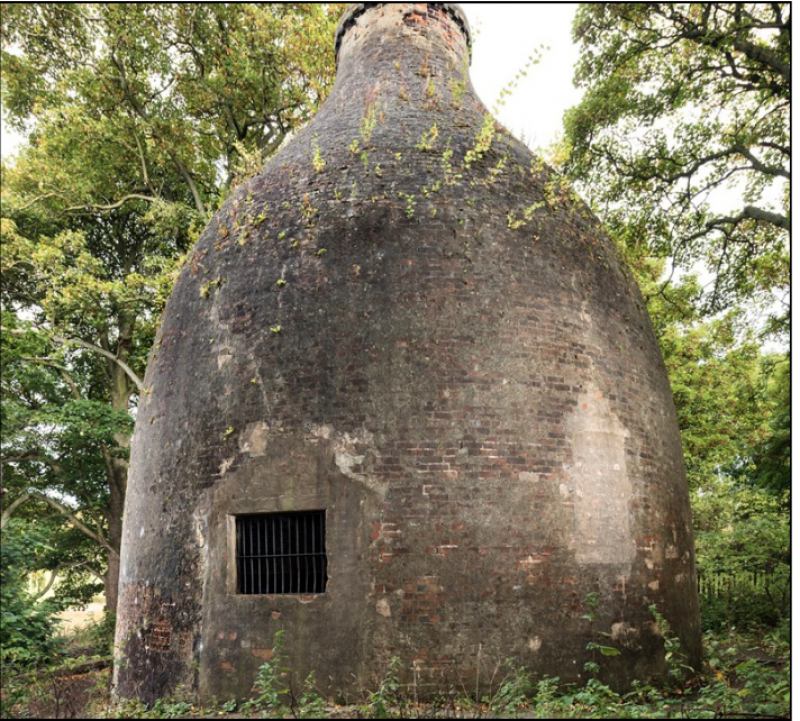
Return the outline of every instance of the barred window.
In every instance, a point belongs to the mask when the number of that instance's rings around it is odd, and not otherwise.
[[[236,516],[236,561],[237,577],[236,586],[238,594],[316,594],[325,592],[327,580],[327,560],[325,550],[325,511],[299,512]]]

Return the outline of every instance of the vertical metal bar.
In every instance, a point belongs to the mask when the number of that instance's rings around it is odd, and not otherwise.
[[[255,593],[255,589],[253,586],[253,520],[248,518],[247,527],[249,532],[250,540],[250,593]]]
[[[285,561],[285,531],[286,527],[283,521],[285,519],[281,519],[280,534],[279,532],[280,542],[281,572],[281,593],[285,593],[286,572]]]
[[[247,539],[246,532],[247,528],[245,518],[240,519],[241,528],[242,556],[241,555],[242,573],[241,587],[243,595],[247,593],[247,545],[246,541]]]
[[[256,566],[258,574],[257,593],[262,594],[263,590],[261,572],[262,556],[263,554],[261,550],[262,542],[262,532],[263,518],[256,518],[254,524],[256,527],[256,537],[258,549],[258,557],[256,561]]]
[[[276,540],[276,546],[275,550],[276,556],[276,582],[275,593],[283,593],[283,585],[284,581],[283,576],[283,563],[281,558],[283,545],[282,540],[282,534],[283,532],[281,520],[280,518],[275,518]]]
[[[323,580],[324,573],[324,558],[320,555],[324,550],[324,536],[322,528],[324,513],[317,516],[315,520],[315,579],[316,587],[318,592],[324,592],[324,586]]]
[[[303,520],[304,530],[303,536],[305,547],[304,567],[305,573],[304,586],[305,592],[313,592],[313,589],[309,582],[309,569],[310,563],[308,525],[309,517],[305,516]],[[313,526],[313,516],[311,519]],[[310,552],[314,552],[312,548]]]
[[[312,565],[312,583],[314,592],[317,592],[317,586],[316,577],[317,573],[316,558],[317,549],[316,544],[316,517],[312,517],[311,522],[311,527],[310,562]]]
[[[298,533],[298,524],[299,518],[295,516],[291,520],[289,526],[290,532],[289,543],[291,556],[289,562],[291,571],[290,576],[291,581],[290,586],[290,593],[296,593],[299,587],[297,583],[297,545],[299,540]]]
[[[323,511],[317,518],[317,559],[319,562],[319,570],[317,573],[317,587],[320,593],[325,593],[325,580],[327,577],[327,566],[328,562],[325,553],[325,512]]]
[[[324,536],[322,532],[322,526],[324,513],[320,513],[315,519],[315,563],[314,567],[315,573],[315,585],[317,592],[323,592],[324,588],[322,580],[323,574],[324,562],[320,554],[324,549]]]
[[[296,518],[294,525],[295,534],[294,563],[293,562],[294,570],[292,588],[295,593],[300,592],[300,585],[299,578],[300,574],[299,561],[300,539],[299,532],[299,518]]]
[[[317,548],[319,564],[319,571],[317,575],[317,587],[320,593],[325,593],[325,580],[327,577],[327,566],[328,562],[325,553],[325,512],[323,511],[317,519],[317,532]]]
[[[273,518],[273,534],[275,546],[274,545],[273,551],[275,560],[274,564],[275,568],[275,573],[273,593],[280,593],[281,591],[280,584],[282,584],[282,570],[280,558],[280,523],[278,518]]]
[[[241,530],[239,520],[240,519],[236,518],[234,519],[235,525],[235,542],[236,578],[236,592],[241,594],[241,571],[240,567],[241,563],[241,550],[240,546],[241,538]]]
[[[274,568],[274,540],[270,544],[270,539],[274,531],[274,519],[270,517],[265,519],[266,523],[265,532],[265,541],[267,548],[267,582],[265,590],[267,594],[273,593],[275,573]]]
[[[264,576],[264,593],[269,593],[270,585],[272,582],[272,568],[270,568],[270,562],[272,559],[272,548],[269,542],[269,534],[272,526],[272,522],[269,516],[264,516]]]
[[[271,550],[272,568],[272,576],[270,589],[270,593],[277,593],[277,569],[276,564],[277,548],[275,540],[275,534],[276,520],[273,516],[271,520],[271,528],[272,546]]]

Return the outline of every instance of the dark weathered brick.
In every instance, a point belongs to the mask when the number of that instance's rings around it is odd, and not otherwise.
[[[133,446],[124,533],[117,639],[125,662],[117,669],[117,692],[151,701],[182,684],[205,698],[246,697],[279,629],[299,688],[310,670],[326,693],[356,696],[394,655],[401,657],[405,679],[417,678],[419,694],[443,672],[470,689],[506,658],[566,682],[580,680],[591,636],[582,601],[590,590],[601,597],[594,629],[610,633],[614,624],[627,623],[625,653],[602,664],[608,681],[622,688],[633,678],[664,675],[663,644],[647,606],[657,604],[679,637],[691,664],[699,662],[699,622],[688,500],[677,425],[666,374],[644,305],[597,221],[579,200],[546,201],[553,174],[502,128],[495,128],[487,152],[474,154],[487,112],[464,75],[468,59],[467,29],[460,10],[446,3],[368,3],[350,8],[339,33],[339,75],[334,90],[317,117],[256,177],[236,190],[204,232],[170,299],[148,371]],[[248,513],[326,509],[328,592],[314,596],[237,596],[228,536],[229,516]],[[541,204],[526,224],[514,225],[533,204]],[[313,162],[316,146],[326,166],[319,173]],[[241,245],[235,227],[251,230]]]

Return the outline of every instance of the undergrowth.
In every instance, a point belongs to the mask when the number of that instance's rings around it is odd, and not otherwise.
[[[197,706],[181,692],[148,706],[135,702],[111,703],[109,669],[77,676],[83,680],[80,699],[70,698],[69,687],[55,683],[54,667],[46,674],[3,680],[2,718],[202,718],[217,717],[256,718],[370,718],[389,719],[412,718],[648,718],[687,719],[765,717],[787,717],[790,712],[790,648],[778,629],[766,633],[708,632],[704,638],[705,662],[700,676],[685,673],[678,643],[658,616],[665,638],[665,651],[671,672],[666,686],[636,681],[630,691],[618,694],[595,675],[582,686],[561,683],[556,677],[536,677],[510,660],[499,665],[489,689],[469,692],[455,684],[445,685],[428,701],[419,701],[416,684],[400,682],[405,676],[400,658],[392,658],[370,688],[361,691],[362,702],[341,707],[324,700],[311,673],[299,689],[291,686],[290,659],[285,655],[281,633],[276,635],[271,659],[261,666],[254,682],[252,699],[242,703],[230,700],[213,705]],[[106,650],[108,637],[97,628],[70,642],[73,648],[86,644],[87,638],[98,637],[98,649]],[[78,656],[69,663],[81,664],[87,656]],[[63,657],[58,668],[65,669]]]

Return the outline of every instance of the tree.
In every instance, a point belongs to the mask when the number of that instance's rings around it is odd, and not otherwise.
[[[334,65],[329,41],[341,6],[312,4],[41,4],[3,4],[0,26],[3,107],[11,124],[28,133],[28,142],[14,162],[2,168],[3,441],[4,514],[49,510],[66,519],[73,552],[50,557],[51,568],[90,569],[104,579],[108,609],[116,609],[119,551],[132,413],[142,392],[145,364],[160,314],[182,258],[215,208],[226,196],[242,158],[265,158],[314,112],[332,84]]]
[[[46,504],[105,550],[105,570],[94,570],[105,579],[108,608],[115,609],[122,516],[127,479],[127,454],[132,423],[129,413],[136,395],[144,389],[142,379],[146,355],[178,261],[178,252],[188,244],[187,234],[174,233],[171,244],[153,234],[139,214],[130,212],[71,221],[72,228],[31,240],[19,233],[14,222],[2,219],[3,331],[3,441],[4,481],[11,503],[25,496]]]
[[[222,165],[229,183],[239,144],[260,149],[265,157],[275,150],[286,136],[308,119],[328,92],[334,73],[329,40],[341,6],[291,3],[269,4],[202,3],[3,4],[1,32],[4,109],[11,124],[23,130],[35,119],[31,144],[73,144],[65,150],[73,161],[53,176],[39,176],[39,193],[27,202],[48,200],[61,210],[88,207],[105,210],[138,200],[186,201],[203,217],[225,189],[217,171]],[[60,131],[55,142],[50,136],[54,126]]]
[[[789,289],[790,62],[791,16],[789,3],[594,3],[581,5],[573,32],[582,49],[575,82],[587,89],[581,103],[566,114],[565,123],[570,153],[565,169],[589,196],[608,228],[647,255],[671,258],[671,265],[684,271],[703,266],[714,278],[701,300],[704,312],[712,314],[746,301],[774,302],[773,291],[780,295]],[[788,323],[788,314],[779,314],[783,330]]]
[[[767,388],[767,392],[772,401],[772,413],[769,420],[769,436],[765,442],[753,447],[751,465],[743,470],[742,476],[756,487],[781,495],[788,501],[788,493],[791,487],[791,386],[790,359],[788,355],[775,359],[770,382]]]
[[[753,449],[761,448],[771,436],[769,420],[778,405],[775,394],[771,390],[777,357],[764,356],[754,331],[743,331],[742,311],[734,308],[714,318],[704,318],[698,307],[703,288],[695,276],[685,276],[678,282],[663,283],[665,261],[635,256],[630,247],[622,245],[622,249],[644,296],[659,341],[669,377],[681,432],[684,457],[690,489],[706,487],[722,474],[728,477],[747,467],[751,470]]]
[[[701,600],[702,623],[706,628],[754,625],[776,625],[788,622],[791,608],[791,546],[790,517],[786,510],[788,493],[777,494],[749,486],[742,486],[724,477],[706,485],[702,492],[693,493],[692,503],[697,551],[698,573],[709,581],[715,576],[721,576],[724,587],[719,594],[705,593]]]
[[[20,528],[14,528],[15,533],[8,533],[12,526],[3,529],[0,550],[0,633],[4,642],[0,654],[0,660],[5,682],[7,674],[12,675],[15,666],[31,667],[53,654],[56,646],[56,622],[52,615],[62,608],[53,599],[37,604],[28,587],[28,574],[32,567],[32,561],[42,549],[47,549],[48,537],[28,524],[21,524]],[[8,689],[4,682],[3,707]]]

